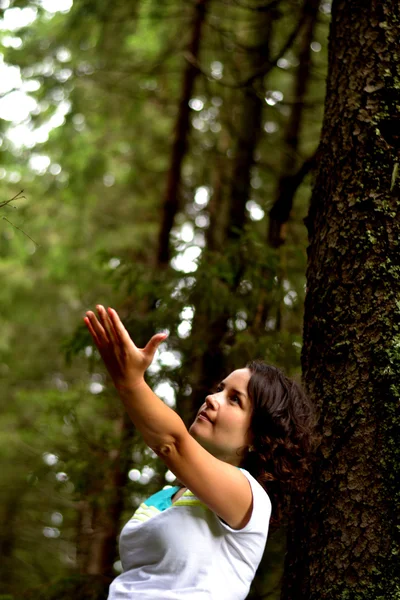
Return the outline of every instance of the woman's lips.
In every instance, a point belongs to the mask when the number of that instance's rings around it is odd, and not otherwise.
[[[205,416],[204,414],[200,414],[197,418],[208,422],[211,423],[210,419]]]

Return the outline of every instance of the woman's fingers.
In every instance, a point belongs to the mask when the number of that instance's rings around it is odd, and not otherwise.
[[[102,305],[98,305],[96,306],[99,316],[100,320],[107,335],[109,341],[116,343],[118,340],[118,336],[116,332],[112,322],[109,317],[106,311]]]
[[[112,378],[113,378],[115,385],[129,384],[134,380],[142,378],[146,370],[151,363],[158,347],[167,337],[168,333],[159,333],[154,335],[143,349],[137,348],[115,310],[110,308],[106,311],[102,305],[96,305],[99,318],[92,311],[88,311],[84,320]]]
[[[104,328],[98,320],[96,316],[92,311],[87,311],[86,315],[89,319],[91,327],[96,337],[97,343],[104,347],[109,341],[108,336]]]
[[[147,344],[143,350],[143,352],[153,359],[155,353],[159,345],[168,337],[168,333],[158,333],[153,336]]]
[[[84,320],[88,327],[93,337],[97,343],[118,345],[122,343],[128,343],[129,342],[134,345],[127,331],[118,316],[115,310],[109,308],[107,312],[101,304],[96,306],[99,315],[99,319],[97,319],[96,314],[91,311],[88,311]]]
[[[130,337],[128,332],[122,322],[117,312],[113,308],[108,308],[108,315],[116,333],[117,339],[119,338],[122,342],[128,342],[135,344]]]
[[[92,325],[89,317],[87,315],[84,319],[84,321],[89,330],[90,334],[91,334],[96,346],[99,346],[100,342]]]

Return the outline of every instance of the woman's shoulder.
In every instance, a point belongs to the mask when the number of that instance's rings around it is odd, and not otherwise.
[[[250,535],[255,536],[254,539],[256,544],[264,547],[267,539],[272,509],[272,504],[268,495],[263,487],[250,472],[245,469],[240,468],[244,476],[248,479],[252,493],[252,504],[250,517],[246,525],[239,529],[232,528],[219,518],[219,521],[228,534],[239,539],[244,535]]]
[[[254,509],[258,510],[262,510],[265,516],[265,511],[269,512],[269,516],[272,511],[272,504],[268,494],[264,487],[260,483],[249,471],[245,469],[240,467],[241,472],[245,475],[249,482],[252,490],[253,498],[253,512],[254,514]]]

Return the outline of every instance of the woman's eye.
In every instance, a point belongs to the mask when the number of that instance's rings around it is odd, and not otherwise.
[[[240,403],[240,398],[239,400],[238,396],[234,395],[232,399],[237,402]]]

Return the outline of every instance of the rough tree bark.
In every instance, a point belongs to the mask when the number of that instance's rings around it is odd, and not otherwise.
[[[319,427],[323,437],[308,494],[298,503],[289,532],[285,579],[282,592],[282,600],[393,600],[400,597],[399,538],[400,491],[399,487],[400,313],[400,197],[398,171],[400,160],[400,70],[399,66],[400,6],[398,2],[337,0],[333,2],[326,103],[316,181],[306,222],[309,233],[307,284],[302,361],[305,386],[321,412]]]

